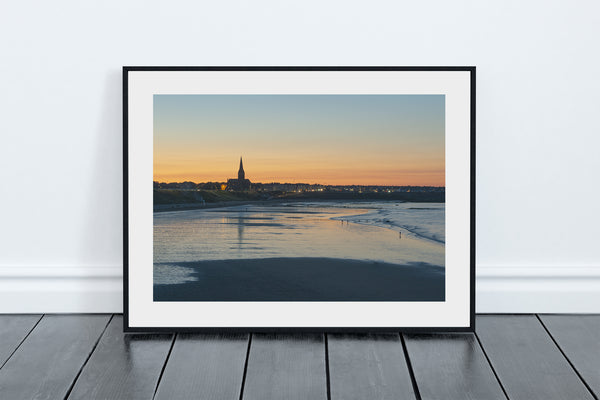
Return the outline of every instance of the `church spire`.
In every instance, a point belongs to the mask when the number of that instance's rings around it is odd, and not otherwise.
[[[243,181],[245,178],[245,173],[243,167],[242,157],[240,157],[240,164],[238,172],[238,180]]]

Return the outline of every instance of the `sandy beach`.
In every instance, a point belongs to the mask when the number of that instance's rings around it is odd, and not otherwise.
[[[179,262],[175,264],[189,270],[192,281],[176,284],[154,284],[154,301],[445,301],[445,273],[443,267],[420,264],[400,265],[381,262],[327,258],[296,257],[291,258],[241,259],[188,262]]]

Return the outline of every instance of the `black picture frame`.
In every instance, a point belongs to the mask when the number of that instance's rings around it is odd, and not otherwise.
[[[412,333],[421,332],[472,332],[475,328],[475,206],[476,172],[475,168],[476,150],[476,68],[472,66],[297,66],[203,66],[124,66],[123,71],[123,308],[125,332],[230,332],[387,332],[391,331]],[[401,71],[464,72],[469,74],[469,152],[470,156],[469,177],[469,241],[469,323],[465,326],[384,326],[374,326],[370,327],[360,326],[300,326],[296,327],[250,326],[212,326],[208,327],[172,326],[136,326],[131,324],[130,295],[130,286],[132,279],[130,272],[130,202],[130,162],[129,151],[131,150],[129,125],[130,111],[130,74],[141,71],[161,72],[214,71],[345,71]]]

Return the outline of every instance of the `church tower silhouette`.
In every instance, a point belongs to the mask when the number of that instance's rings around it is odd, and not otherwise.
[[[238,181],[243,181],[245,178],[245,173],[243,167],[242,157],[240,157],[240,164],[238,172]]]
[[[238,175],[237,179],[233,178],[227,180],[226,190],[233,191],[246,191],[251,190],[252,186],[250,180],[245,178],[245,172],[243,166],[243,161],[241,156],[239,166]]]

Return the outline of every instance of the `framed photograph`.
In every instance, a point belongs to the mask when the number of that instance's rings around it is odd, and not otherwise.
[[[469,331],[474,328],[475,126],[475,67],[123,67],[124,181],[124,314],[126,331],[449,331]]]

